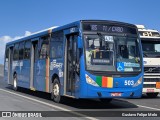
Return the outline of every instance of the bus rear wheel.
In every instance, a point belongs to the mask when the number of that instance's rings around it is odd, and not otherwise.
[[[157,97],[159,93],[146,93],[148,97],[153,98]]]
[[[13,90],[17,91],[18,87],[17,86],[17,76],[16,73],[13,77]]]
[[[52,89],[51,96],[51,100],[52,98],[54,102],[58,103],[62,102],[62,96],[60,94],[60,83],[58,79],[59,78],[55,78],[52,84]]]

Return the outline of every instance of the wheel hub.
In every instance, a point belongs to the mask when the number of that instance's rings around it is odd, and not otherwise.
[[[58,96],[59,94],[59,88],[58,84],[55,84],[53,87],[53,92],[55,96]]]
[[[17,86],[16,79],[14,77],[14,88],[18,87]]]

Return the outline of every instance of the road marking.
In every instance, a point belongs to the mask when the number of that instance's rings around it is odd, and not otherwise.
[[[159,108],[155,108],[146,106],[140,105],[137,104],[136,106],[144,108],[153,109],[151,110],[156,110],[160,111],[160,109]],[[114,100],[120,101],[122,99],[118,100],[120,99],[116,99]]]
[[[68,109],[64,108],[51,104],[45,102],[32,98],[19,94],[17,94],[17,93],[2,89],[0,89],[2,91],[12,94],[16,95],[20,97],[25,98],[29,100],[43,104],[48,106],[51,107],[61,110],[65,111],[69,111],[71,113],[79,116],[84,117],[91,120],[99,120],[93,117],[90,117],[83,114],[72,111]],[[145,108],[149,109],[156,110],[160,111],[160,109],[146,106],[140,105],[136,105],[139,107]]]
[[[139,107],[146,108],[154,110],[156,110],[160,111],[160,109],[156,108],[148,107],[148,106],[136,105]]]
[[[0,89],[0,90],[11,94],[16,95],[20,97],[25,98],[29,100],[43,104],[48,106],[51,107],[64,111],[68,111],[73,114],[83,117],[84,117],[91,120],[100,120],[93,117],[90,117],[80,113],[73,111],[72,111],[68,109],[64,108],[51,104],[45,102],[32,98],[22,95],[18,94],[17,93],[2,89]]]

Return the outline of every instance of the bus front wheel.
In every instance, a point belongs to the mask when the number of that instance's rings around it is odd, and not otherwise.
[[[58,79],[56,78],[55,78],[52,84],[52,89],[51,96],[51,100],[52,98],[54,102],[58,103],[62,102],[62,96],[60,94],[60,83]]]
[[[18,87],[17,86],[17,76],[16,73],[13,77],[13,90],[17,91]]]

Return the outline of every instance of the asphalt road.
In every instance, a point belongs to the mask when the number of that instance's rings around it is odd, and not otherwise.
[[[42,92],[34,92],[26,89],[22,89],[22,88],[17,91],[12,90],[10,85],[9,87],[2,79],[2,77],[0,77],[0,111],[49,111],[54,112],[50,114],[57,116],[55,115],[59,116],[54,118],[55,119],[64,119],[64,118],[69,120],[74,119],[105,119],[114,120],[125,119],[123,120],[132,119],[130,120],[134,119],[144,120],[142,119],[152,120],[150,119],[159,120],[160,118],[160,117],[104,117],[96,116],[97,113],[101,112],[102,116],[106,114],[112,114],[112,116],[116,115],[118,110],[122,113],[120,114],[124,113],[122,112],[123,110],[125,114],[129,112],[133,112],[140,113],[144,111],[150,111],[154,112],[159,111],[160,114],[160,95],[156,98],[148,98],[145,96],[139,99],[115,99],[110,103],[103,103],[97,100],[81,100],[83,99],[77,100],[69,98],[65,98],[65,102],[63,104],[59,104],[55,103],[50,99],[50,95]],[[94,112],[95,116],[90,117],[85,113],[90,113],[90,111],[94,111],[92,112],[92,116]],[[53,119],[53,118],[49,117],[45,118],[37,118],[38,120],[45,119]],[[4,120],[7,118],[1,117],[0,119]],[[22,118],[13,118],[16,120]],[[67,112],[62,112],[64,111],[69,111]],[[61,111],[59,112],[56,111]],[[81,116],[79,117],[76,116]]]
[[[0,64],[0,76],[4,76],[4,65]]]

